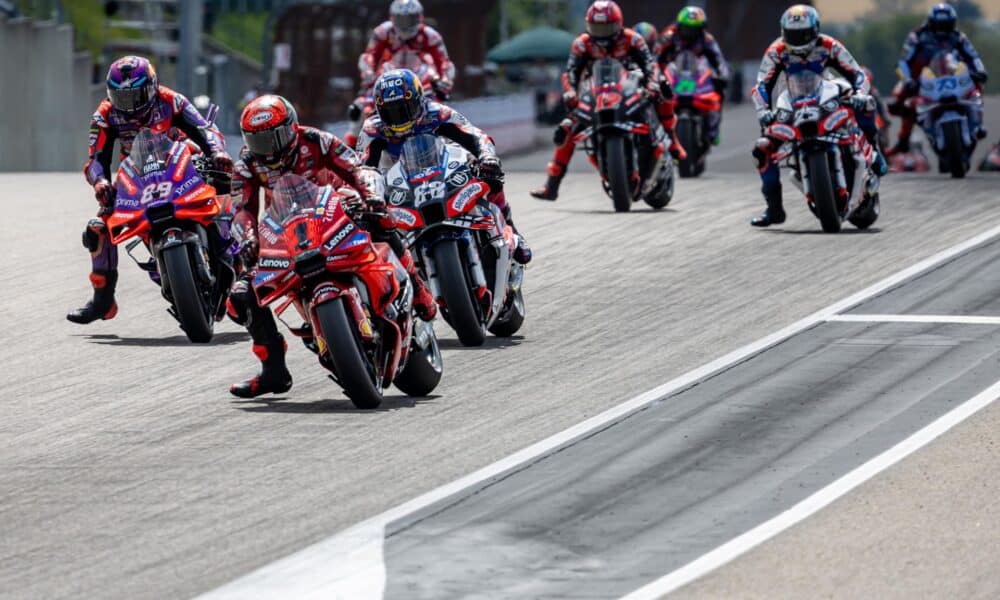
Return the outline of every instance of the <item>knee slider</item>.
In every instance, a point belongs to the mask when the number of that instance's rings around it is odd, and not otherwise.
[[[103,221],[95,218],[90,220],[82,235],[82,240],[83,246],[91,252],[96,252],[99,246],[100,239],[106,236],[106,227]]]

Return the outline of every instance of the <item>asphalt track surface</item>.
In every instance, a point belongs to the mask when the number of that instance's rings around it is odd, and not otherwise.
[[[556,204],[530,200],[548,152],[508,162],[508,186],[518,224],[530,237],[537,259],[526,276],[527,323],[517,337],[466,350],[441,326],[446,376],[431,399],[389,398],[379,411],[358,412],[323,375],[310,352],[293,344],[289,358],[297,385],[283,397],[243,401],[229,397],[226,387],[255,368],[246,336],[231,324],[222,324],[212,345],[192,348],[169,318],[154,286],[123,255],[120,312],[115,320],[80,328],[63,320],[63,312],[87,296],[87,260],[77,234],[93,209],[79,175],[0,175],[0,197],[12,219],[0,241],[8,299],[0,306],[5,342],[0,349],[5,414],[0,430],[0,597],[183,598],[208,591],[535,443],[759,338],[1000,223],[997,179],[975,174],[960,183],[935,174],[889,178],[883,185],[883,217],[872,232],[824,236],[792,186],[785,187],[790,221],[775,231],[752,230],[745,221],[761,207],[755,174],[747,171],[747,113],[739,110],[727,121],[726,138],[705,178],[680,182],[669,209],[615,215],[581,158]],[[585,442],[576,444],[429,518],[405,524],[385,545],[386,591],[393,597],[612,596],[627,593],[746,529],[896,442],[996,381],[997,325],[868,322],[827,322],[655,406],[657,418],[630,418]],[[998,588],[995,512],[996,483],[983,473],[996,472],[996,409],[990,408],[819,514],[682,591],[697,597],[829,589],[825,595],[940,590],[940,569],[915,569],[912,564],[950,563],[948,590],[987,597]],[[860,314],[997,315],[996,244],[988,244],[859,308]],[[880,536],[860,552],[835,540]],[[905,502],[925,483],[924,510]]]

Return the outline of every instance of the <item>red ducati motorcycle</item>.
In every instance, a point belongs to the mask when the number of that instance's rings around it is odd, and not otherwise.
[[[340,196],[331,186],[319,187],[298,175],[284,175],[274,187],[272,201],[259,225],[260,253],[253,285],[262,307],[283,300],[274,312],[280,317],[292,305],[306,326],[288,328],[299,337],[314,337],[321,363],[359,409],[378,408],[389,381],[410,396],[425,396],[435,389],[442,375],[442,359],[432,325],[413,317],[413,287],[410,278],[387,244],[373,242],[369,234],[345,212]],[[360,217],[384,217],[374,213],[362,213]]]

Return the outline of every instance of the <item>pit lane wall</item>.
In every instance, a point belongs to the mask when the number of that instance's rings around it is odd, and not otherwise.
[[[85,162],[89,121],[96,104],[91,81],[91,62],[88,55],[74,52],[72,27],[22,18],[8,19],[0,17],[0,134],[0,171],[55,171],[80,170]]]

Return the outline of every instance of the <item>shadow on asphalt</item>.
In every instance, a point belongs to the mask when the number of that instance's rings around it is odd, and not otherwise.
[[[561,212],[576,214],[605,215],[620,215],[625,216],[631,214],[639,214],[676,213],[681,212],[676,209],[669,207],[670,206],[660,209],[655,209],[645,206],[632,208],[627,212],[619,213],[609,206],[606,210],[598,209],[576,210],[569,209],[560,211]]]
[[[881,228],[874,227],[863,230],[851,227],[847,227],[836,234],[827,234],[821,229],[809,229],[795,230],[783,229],[763,228],[759,229],[763,232],[773,234],[800,235],[823,235],[827,236],[848,235],[858,234],[859,235],[876,234],[882,232]]]
[[[122,346],[160,347],[175,347],[195,345],[215,346],[222,345],[230,345],[249,342],[251,338],[247,332],[222,332],[214,335],[211,341],[207,344],[193,344],[185,335],[179,335],[162,338],[124,338],[114,334],[79,334],[74,337],[85,337],[90,342],[96,344]]]
[[[235,400],[231,402],[235,407],[245,412],[254,413],[316,414],[321,413],[338,414],[342,413],[361,414],[385,412],[407,408],[414,408],[421,404],[433,402],[442,396],[433,394],[425,397],[412,397],[404,395],[385,396],[380,406],[376,409],[358,409],[347,398],[337,399],[327,399],[308,402],[289,401],[286,397],[258,398],[243,400]]]
[[[519,346],[526,339],[521,335],[517,335],[505,338],[488,335],[483,345],[479,346],[465,346],[456,338],[439,339],[438,343],[440,350],[467,350],[490,349],[500,349]]]

